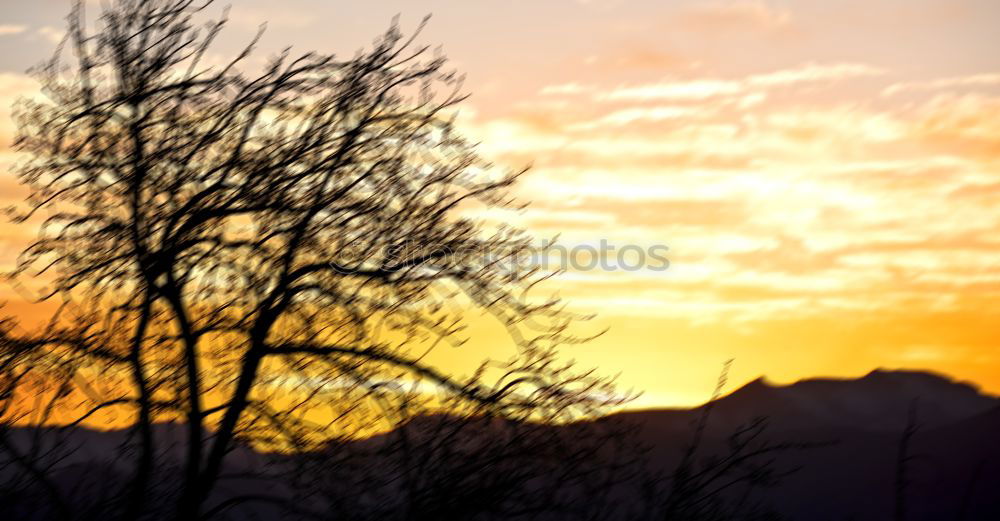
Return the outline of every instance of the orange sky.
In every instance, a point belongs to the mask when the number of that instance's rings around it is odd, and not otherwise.
[[[545,237],[561,232],[561,244],[668,245],[668,271],[575,270],[561,278],[557,289],[580,310],[600,313],[583,331],[611,328],[602,338],[569,353],[583,364],[620,374],[622,385],[646,391],[638,405],[690,404],[706,399],[724,360],[734,358],[730,380],[734,386],[763,374],[778,382],[819,375],[859,375],[877,367],[934,368],[1000,393],[1000,59],[1000,3],[993,0],[794,1],[648,1],[600,0],[380,2],[375,7],[347,1],[291,0],[279,2],[239,1],[215,60],[248,39],[261,21],[270,23],[258,57],[290,43],[298,50],[319,49],[350,53],[373,39],[397,12],[404,27],[414,27],[425,13],[435,14],[421,41],[439,45],[467,75],[466,87],[473,95],[459,117],[466,132],[482,140],[484,152],[504,166],[534,165],[518,192],[535,205],[517,216],[503,216]],[[69,2],[5,3],[0,20],[0,184],[5,206],[23,195],[9,176],[12,99],[37,88],[23,70],[51,53]],[[32,229],[4,224],[0,231],[0,263],[8,268]],[[448,364],[470,361],[498,349],[495,335],[481,335],[465,353],[444,352]],[[17,294],[3,287],[4,296],[16,311]]]

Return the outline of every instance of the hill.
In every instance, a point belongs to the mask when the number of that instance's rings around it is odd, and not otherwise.
[[[244,447],[236,451],[229,469],[232,474],[279,470],[297,478],[266,490],[288,500],[309,489],[300,504],[339,512],[335,519],[665,519],[705,519],[884,520],[902,514],[907,521],[1000,519],[1000,399],[982,393],[973,386],[929,372],[876,370],[858,379],[817,378],[779,386],[760,378],[713,402],[693,409],[656,409],[620,412],[600,419],[557,426],[515,424],[505,421],[434,416],[415,418],[391,432],[363,440],[345,441],[308,455],[261,454]],[[79,448],[60,461],[58,487],[79,488],[103,471],[102,480],[124,479],[118,447],[127,440],[127,432],[72,429],[59,438]],[[156,429],[166,469],[171,460],[180,461],[179,425],[161,425]],[[6,431],[5,440],[25,451],[36,440],[54,439],[54,435],[13,428]],[[234,480],[228,488],[230,496],[261,492],[259,482]],[[257,505],[247,512],[238,507],[231,512],[278,519],[277,511]]]

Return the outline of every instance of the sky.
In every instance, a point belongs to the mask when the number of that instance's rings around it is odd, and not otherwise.
[[[426,14],[433,15],[418,41],[440,47],[465,78],[469,97],[458,118],[463,131],[481,142],[482,153],[504,168],[532,167],[515,192],[532,206],[505,219],[570,248],[586,245],[668,247],[669,269],[571,269],[553,284],[575,310],[598,314],[581,332],[609,330],[594,342],[569,348],[566,355],[618,377],[623,387],[644,391],[635,406],[688,405],[706,400],[725,361],[731,359],[731,387],[762,376],[779,383],[817,376],[857,377],[879,367],[934,369],[1000,394],[1000,52],[1000,2],[993,0],[673,0],[415,1],[239,0],[230,10],[230,23],[213,55],[220,60],[250,39],[261,22],[268,26],[256,57],[261,60],[285,47],[353,54],[385,30],[396,14],[404,31],[414,30]],[[9,205],[25,195],[8,172],[12,161],[10,103],[38,89],[24,70],[51,54],[62,33],[68,1],[0,2],[0,205]],[[0,269],[8,269],[34,229],[5,223],[0,226]],[[482,334],[444,363],[463,364],[499,349],[492,334]],[[21,309],[17,291],[0,288],[11,312]]]

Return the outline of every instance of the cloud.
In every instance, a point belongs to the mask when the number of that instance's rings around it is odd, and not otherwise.
[[[797,68],[781,70],[764,74],[754,75],[747,78],[746,83],[755,86],[779,86],[810,82],[841,80],[852,78],[885,74],[884,69],[861,63],[838,63],[822,65],[810,63]]]
[[[830,143],[834,142],[871,144],[894,141],[903,138],[906,133],[906,125],[886,113],[873,113],[850,107],[825,109],[804,109],[770,114],[765,117],[768,129],[787,139],[790,145],[808,142]]]
[[[882,90],[881,95],[887,97],[903,92],[909,91],[930,90],[936,90],[959,87],[989,86],[1000,85],[1000,73],[989,73],[955,77],[941,78],[928,81],[924,81],[897,83],[887,86]]]
[[[969,200],[978,201],[987,204],[993,204],[996,200],[1000,200],[1000,181],[993,183],[972,183],[957,188],[950,192],[949,196],[955,199],[969,201]]]
[[[699,107],[685,106],[656,106],[654,107],[642,107],[630,108],[616,111],[595,120],[568,126],[566,130],[588,130],[606,127],[619,127],[638,122],[661,122],[666,120],[683,119],[705,114],[711,110]]]
[[[859,77],[880,75],[885,73],[885,69],[862,63],[841,63],[821,64],[809,63],[798,67],[748,76],[742,79],[715,79],[709,78],[684,81],[672,81],[641,85],[620,87],[609,92],[596,95],[599,100],[644,100],[661,99],[684,100],[704,100],[721,96],[732,95],[769,88],[809,83],[850,79]]]
[[[1000,225],[1000,212],[992,202],[1000,192],[996,159],[1000,146],[1000,97],[942,92],[925,102],[904,104],[858,96],[853,80],[888,75],[887,68],[856,62],[811,63],[734,77],[699,77],[605,87],[595,84],[565,83],[542,90],[547,95],[587,96],[609,104],[580,103],[578,98],[563,98],[570,103],[536,111],[530,116],[546,126],[512,118],[483,122],[510,153],[537,158],[538,169],[524,179],[522,196],[540,202],[524,221],[530,228],[565,232],[564,238],[581,242],[604,236],[619,244],[669,244],[672,270],[664,277],[638,281],[603,273],[587,273],[590,283],[571,286],[581,301],[659,303],[656,313],[714,317],[719,320],[769,320],[793,314],[826,314],[840,310],[952,309],[965,298],[1000,288],[1000,276],[991,268],[1000,262],[1000,234],[989,231]],[[921,82],[936,89],[991,83],[990,74],[974,79]],[[668,305],[673,298],[694,303],[682,309]],[[777,90],[837,84],[835,89]]]
[[[617,226],[656,226],[662,224],[690,226],[735,227],[749,220],[749,213],[744,201],[729,199],[708,199],[702,200],[688,199],[622,199],[607,197],[589,197],[579,203],[579,208],[614,215]]]
[[[742,82],[737,81],[710,79],[702,79],[693,81],[673,82],[666,82],[628,87],[621,87],[604,94],[597,95],[600,100],[650,100],[657,99],[688,100],[703,100],[722,95],[738,94],[744,90]]]
[[[946,93],[937,95],[926,103],[918,107],[916,115],[917,120],[913,130],[913,135],[922,139],[930,145],[965,154],[981,154],[988,158],[995,159],[1000,152],[1000,97],[975,94],[958,95]]]
[[[951,346],[943,347],[944,346],[926,345],[919,344],[908,346],[897,355],[900,359],[907,362],[914,362],[923,364],[936,363],[951,358],[956,358],[955,347]]]
[[[869,63],[792,61],[790,67],[757,68],[743,75],[697,75],[689,69],[676,78],[612,75],[610,84],[598,83],[597,76],[548,77],[534,96],[463,121],[463,127],[498,164],[519,165],[530,158],[537,169],[524,178],[517,195],[538,202],[514,220],[515,224],[551,233],[562,230],[569,241],[580,242],[607,236],[614,244],[669,244],[673,269],[638,283],[600,273],[589,273],[594,286],[573,286],[584,302],[641,302],[669,314],[669,300],[693,300],[692,315],[752,315],[757,319],[807,312],[821,314],[835,308],[889,309],[921,288],[932,275],[942,277],[935,285],[956,284],[949,292],[963,292],[998,255],[969,241],[942,242],[967,226],[1000,223],[996,212],[976,202],[996,193],[996,169],[973,157],[928,168],[932,158],[965,158],[942,144],[951,141],[960,146],[1000,134],[987,120],[995,114],[989,98],[943,96],[933,103],[893,106],[894,100],[850,99],[857,92],[850,80],[887,75],[887,69]],[[927,81],[942,88],[968,82]],[[877,297],[857,297],[877,287]],[[836,85],[837,89],[805,89],[816,86]],[[600,56],[614,58],[614,48]]]
[[[595,87],[582,85],[574,82],[573,83],[569,83],[545,86],[538,93],[542,95],[573,95],[591,92],[595,89]]]
[[[0,27],[0,36],[18,34],[25,32],[27,29],[27,27],[23,25],[3,24]]]

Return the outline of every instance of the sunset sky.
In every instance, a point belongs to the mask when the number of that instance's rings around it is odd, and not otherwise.
[[[570,247],[581,244],[668,246],[669,271],[570,270],[555,287],[577,310],[599,314],[581,332],[610,330],[596,341],[567,349],[568,356],[618,377],[623,386],[645,391],[637,406],[693,404],[707,399],[723,362],[732,358],[731,387],[762,376],[779,383],[815,376],[858,376],[878,367],[935,369],[1000,394],[1000,52],[1000,2],[993,0],[673,0],[397,1],[285,0],[280,2],[237,0],[214,59],[220,60],[249,40],[260,23],[269,25],[256,57],[260,61],[284,47],[352,54],[386,29],[397,12],[404,31],[415,29],[424,15],[434,14],[419,41],[439,46],[465,76],[470,97],[458,119],[464,131],[482,142],[483,153],[505,168],[533,167],[516,192],[534,204],[525,212],[503,218]],[[68,1],[0,2],[0,205],[9,206],[25,196],[8,171],[12,162],[10,104],[38,89],[24,70],[50,55],[61,35]],[[0,268],[7,270],[35,229],[4,223],[0,229]],[[494,335],[478,335],[463,353],[447,352],[458,364],[497,350]],[[32,313],[16,290],[2,287],[7,312]]]

